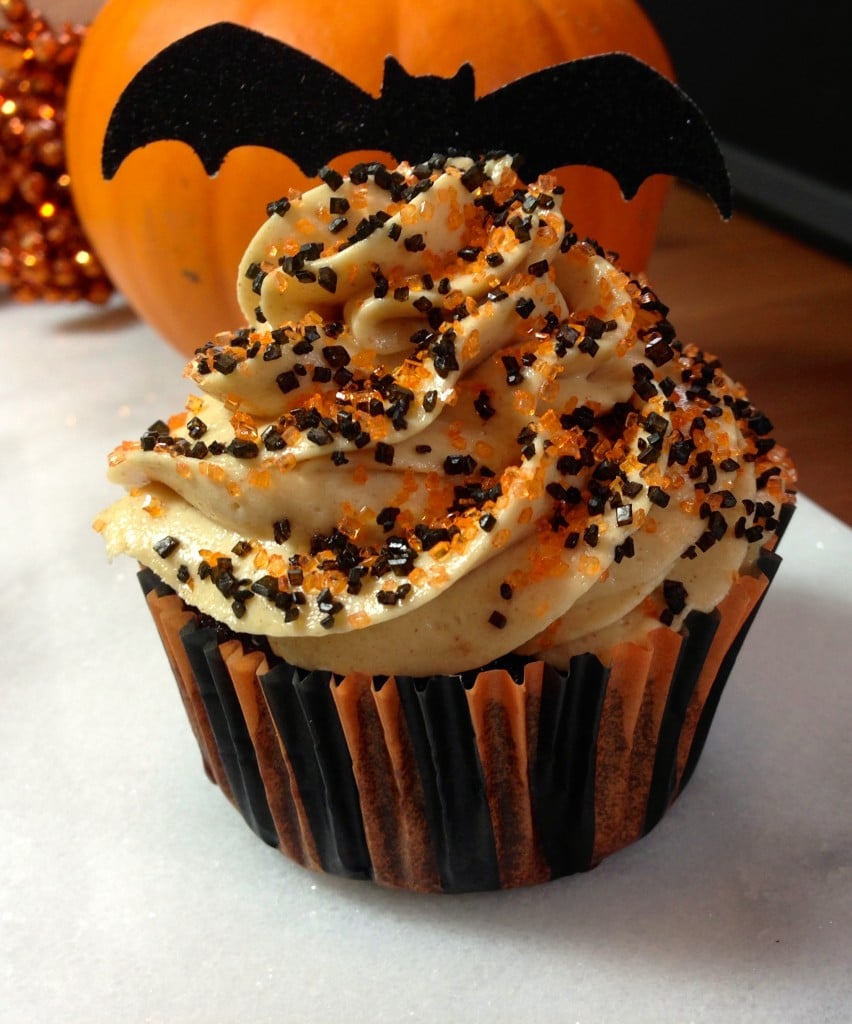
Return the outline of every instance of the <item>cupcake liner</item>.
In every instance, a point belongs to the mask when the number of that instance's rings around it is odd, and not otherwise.
[[[766,547],[752,575],[742,576],[713,613],[691,612],[679,634],[661,625],[642,643],[617,645],[607,666],[590,653],[573,658],[567,672],[510,655],[480,671],[453,676],[378,678],[302,670],[273,655],[260,639],[236,635],[185,605],[150,569],[138,576],[162,639],[208,773],[262,839],[305,867],[422,892],[464,892],[530,885],[589,868],[652,829],[692,776],[731,668],[780,559]]]

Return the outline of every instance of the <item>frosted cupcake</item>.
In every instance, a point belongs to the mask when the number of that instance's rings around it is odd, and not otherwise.
[[[786,452],[771,439],[771,425],[713,359],[679,340],[656,293],[570,231],[554,180],[523,184],[509,160],[440,159],[416,166],[359,165],[345,178],[328,169],[314,190],[274,201],[240,268],[238,290],[247,325],[198,350],[186,373],[201,388],[185,409],[112,452],[109,476],[129,492],[96,520],[110,555],[129,554],[145,566],[141,576],[209,772],[263,838],[306,866],[418,890],[460,891],[530,884],[589,867],[652,828],[691,775],[734,657],[778,561],[771,550],[792,509],[795,476]]]

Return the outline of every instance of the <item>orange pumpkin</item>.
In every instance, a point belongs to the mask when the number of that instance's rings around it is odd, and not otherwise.
[[[317,5],[289,0],[212,0],[203,4],[177,4],[161,0],[112,0],[103,7],[90,28],[74,72],[67,110],[67,154],[74,198],[81,221],[110,276],[140,316],[183,352],[190,353],[219,331],[242,323],[235,297],[236,270],[246,245],[264,218],[266,201],[310,184],[290,159],[271,150],[245,146],[231,152],[216,177],[208,178],[197,156],[183,143],[168,141],[152,144],[131,154],[111,181],[103,180],[99,158],[108,118],[124,86],[151,57],[182,36],[216,21],[231,21],[259,30],[313,55],[372,94],[380,93],[385,55],[392,54],[410,74],[451,77],[465,61],[474,64],[477,95],[487,94],[513,79],[568,59],[615,50],[628,51],[671,77],[668,54],[635,0],[490,0],[487,6],[440,0],[411,10],[392,0],[327,0]],[[562,168],[558,176],[566,189],[565,208],[577,231],[620,253],[623,265],[638,271],[646,266],[669,181],[659,175],[647,180],[628,204],[610,175],[592,167]],[[332,164],[343,173],[364,154],[343,154]],[[270,103],[287,103],[270,83]],[[554,124],[553,131],[570,131],[570,125]]]

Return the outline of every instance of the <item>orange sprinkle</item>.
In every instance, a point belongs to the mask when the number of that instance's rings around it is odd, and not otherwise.
[[[226,559],[230,557],[223,552],[207,549],[199,549],[199,554],[204,561],[211,565],[215,565],[216,562],[221,559]]]
[[[239,497],[241,494],[241,489],[238,483],[234,481],[229,481],[226,485],[226,489],[228,494],[232,497]]]
[[[437,561],[441,561],[450,553],[451,547],[450,543],[446,541],[440,541],[431,548],[429,553],[432,558]]]
[[[522,388],[516,390],[513,401],[516,410],[522,415],[532,415],[535,408],[535,397]]]
[[[449,428],[447,432],[449,441],[454,449],[461,452],[467,448],[467,441],[464,435],[464,424],[460,421],[454,421]]]
[[[277,577],[283,576],[287,573],[288,564],[286,559],[280,555],[274,554],[269,558],[267,566],[269,573]]]
[[[507,529],[502,529],[494,536],[491,543],[493,547],[499,549],[505,546],[511,540],[511,532]]]
[[[373,349],[364,349],[356,352],[351,359],[351,363],[354,367],[363,371],[369,371],[377,362],[377,352]]]
[[[237,412],[232,418],[232,423],[236,436],[242,439],[251,439],[257,436],[257,431],[255,426],[253,417],[246,413]]]
[[[600,572],[601,564],[598,558],[594,556],[582,555],[578,562],[578,567],[581,573],[588,576],[596,575]]]
[[[271,476],[268,470],[252,469],[249,474],[248,481],[250,486],[261,489],[268,489],[271,485]]]
[[[175,471],[178,476],[184,479],[188,479],[192,476],[192,471],[188,462],[184,459],[176,460]]]
[[[619,341],[616,346],[616,355],[620,358],[625,357],[635,343],[635,336],[630,332],[622,338]]]
[[[410,469],[406,469],[403,475],[402,484],[400,490],[394,499],[393,504],[403,506],[407,503],[407,499],[417,491],[419,487],[418,481],[414,472]]]
[[[429,577],[431,585],[437,587],[444,587],[449,581],[449,576],[447,571],[440,567],[435,567],[429,572]]]
[[[355,484],[362,485],[367,482],[369,475],[365,465],[360,464],[352,475],[352,479]]]
[[[363,611],[358,611],[347,616],[347,622],[352,629],[359,629],[369,626],[371,620],[369,615]]]
[[[224,468],[218,465],[202,462],[199,468],[199,472],[203,475],[207,476],[213,483],[222,483],[226,478],[226,474]]]
[[[462,356],[465,361],[470,361],[478,355],[480,350],[480,338],[478,330],[473,330],[465,341],[462,347]]]
[[[548,409],[540,419],[541,427],[541,431],[549,436],[552,436],[561,430],[561,424],[559,418],[553,409]]]

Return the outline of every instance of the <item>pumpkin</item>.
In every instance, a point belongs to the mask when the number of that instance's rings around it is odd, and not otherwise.
[[[242,323],[235,297],[236,270],[246,245],[265,217],[265,202],[311,185],[289,158],[265,148],[242,147],[231,152],[216,177],[208,178],[197,156],[183,142],[159,141],[131,154],[111,181],[103,180],[100,159],[102,142],[111,111],[125,85],[148,60],[172,42],[205,25],[227,20],[261,31],[305,51],[376,96],[380,92],[386,54],[392,54],[411,75],[453,76],[465,61],[474,65],[477,95],[486,94],[515,78],[569,59],[616,50],[628,51],[671,78],[671,68],[665,49],[638,3],[633,0],[490,0],[487,6],[442,0],[406,9],[394,0],[330,0],[316,5],[288,0],[212,0],[203,4],[177,4],[164,0],[110,0],[93,21],[75,67],[68,103],[66,145],[74,198],[80,220],[110,276],[139,315],[187,355],[218,332]],[[669,183],[662,175],[649,178],[628,204],[611,175],[593,167],[559,169],[558,177],[566,189],[565,209],[577,232],[620,254],[622,265],[637,271],[646,266]],[[332,165],[343,173],[366,154],[342,154]],[[270,103],[287,103],[270,84]],[[554,124],[553,131],[571,131],[570,125]]]

